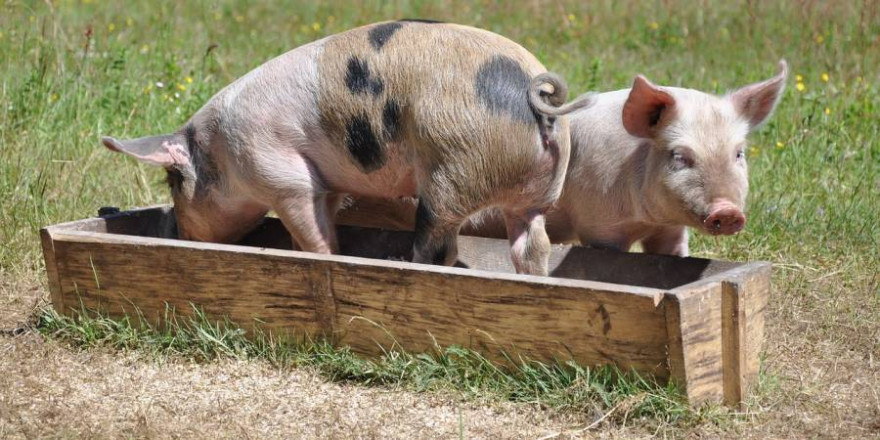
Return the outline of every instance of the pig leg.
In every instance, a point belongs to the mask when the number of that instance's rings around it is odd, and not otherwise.
[[[517,273],[521,273],[546,276],[548,272],[548,262],[551,245],[545,229],[545,216],[535,209],[524,212],[517,212],[505,211],[504,216],[507,234],[511,247],[511,257]]]
[[[290,191],[272,206],[298,246],[303,251],[327,254],[336,252],[338,248],[333,220],[328,208],[328,197],[326,193],[317,193],[309,191]]]
[[[422,264],[453,265],[457,259],[457,240],[458,232],[464,217],[456,220],[447,214],[445,209],[437,210],[435,205],[430,202],[428,197],[423,195],[419,199],[418,206],[416,210],[414,246],[413,251],[413,262]]]
[[[642,247],[645,253],[673,255],[683,257],[687,257],[689,252],[688,243],[688,230],[684,227],[665,227],[658,230],[642,240]]]

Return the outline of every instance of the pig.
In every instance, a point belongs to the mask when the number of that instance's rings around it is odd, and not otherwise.
[[[657,86],[641,75],[635,77],[632,88],[599,94],[594,105],[570,114],[572,154],[561,197],[546,215],[546,229],[552,243],[578,243],[595,247],[627,251],[638,241],[646,253],[689,256],[688,227],[713,235],[728,235],[738,233],[747,224],[744,209],[748,188],[746,153],[747,135],[761,126],[772,114],[784,90],[788,69],[785,60],[778,63],[778,73],[772,78],[746,86],[720,97],[690,89]],[[408,218],[415,205],[409,201],[357,200],[339,215],[342,221],[363,223],[365,213],[372,217],[365,222],[374,226],[410,229]],[[461,228],[464,234],[503,238],[507,232],[499,212],[489,210],[474,217]]]
[[[544,228],[544,213],[560,196],[570,154],[570,133],[566,114],[593,104],[590,93],[564,105],[567,89],[561,77],[548,72],[535,57],[519,45],[497,34],[461,25],[413,20],[403,20],[367,25],[306,44],[269,61],[224,88],[175,133],[121,141],[109,136],[101,140],[108,149],[166,169],[180,238],[233,244],[254,228],[270,210],[275,210],[300,250],[328,254],[338,250],[333,219],[345,195],[380,197],[416,197],[413,262],[450,265],[456,261],[456,240],[461,224],[472,214],[490,207],[498,208],[511,243],[511,257],[518,273],[546,274],[550,244]]]

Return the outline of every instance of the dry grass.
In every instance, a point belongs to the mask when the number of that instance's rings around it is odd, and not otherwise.
[[[580,422],[577,417],[554,414],[516,405],[467,403],[443,395],[424,395],[325,382],[316,373],[305,370],[280,371],[260,362],[224,361],[206,364],[144,358],[137,353],[71,351],[31,334],[4,341],[2,366],[6,372],[0,379],[0,438],[64,437],[117,438],[121,437],[246,438],[454,438],[463,432],[467,438],[536,438]]]

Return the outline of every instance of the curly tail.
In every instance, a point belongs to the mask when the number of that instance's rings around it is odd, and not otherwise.
[[[559,75],[552,72],[545,72],[535,77],[531,82],[529,92],[529,100],[530,104],[535,111],[545,116],[562,116],[577,110],[589,107],[595,103],[597,94],[592,92],[586,93],[578,97],[571,102],[565,103],[568,94],[568,90],[565,80]]]

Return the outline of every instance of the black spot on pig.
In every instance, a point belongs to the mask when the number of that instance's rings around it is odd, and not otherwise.
[[[196,175],[195,190],[195,195],[206,195],[212,187],[216,186],[220,179],[220,173],[212,155],[203,148],[195,147],[191,154],[192,160]]]
[[[197,147],[196,142],[196,130],[194,124],[190,122],[185,127],[184,131],[184,135],[188,152],[192,155],[193,150]]]
[[[384,163],[384,156],[381,145],[371,126],[370,122],[366,115],[353,117],[346,125],[346,130],[345,145],[354,158],[360,165],[364,171],[369,172],[379,169]]]
[[[353,56],[349,58],[347,65],[347,71],[345,79],[346,85],[352,93],[359,93],[364,91],[369,87],[370,79],[370,74],[367,62]]]
[[[197,138],[197,131],[194,124],[190,122],[184,128],[184,136],[187,149],[191,159],[192,166],[192,170],[195,174],[195,182],[194,191],[197,196],[205,195],[219,180],[219,172],[213,157],[204,149],[200,145]],[[168,181],[172,188],[179,188],[187,177],[193,178],[191,172],[180,173],[184,170],[175,170],[175,175],[173,176],[169,173]]]
[[[389,100],[384,106],[382,115],[384,134],[386,139],[390,141],[398,140],[401,129],[401,110],[399,104],[394,100]]]
[[[348,59],[345,81],[346,85],[351,92],[357,94],[370,92],[374,96],[381,94],[384,89],[384,84],[380,78],[372,78],[367,62],[355,56],[353,56]]]
[[[384,84],[382,80],[378,78],[371,80],[370,87],[370,92],[374,95],[372,96],[377,96],[381,94],[384,90]]]
[[[427,19],[402,19],[397,21],[405,23],[410,22],[414,23],[431,24],[442,24],[445,22],[435,20]]]
[[[534,113],[528,101],[528,91],[531,79],[516,61],[508,57],[499,55],[482,65],[477,73],[475,81],[475,89],[478,100],[492,112],[498,114],[505,114],[517,121],[529,124],[534,123],[538,120],[538,116]]]
[[[378,51],[384,46],[393,35],[397,31],[404,25],[396,21],[391,23],[386,23],[375,26],[368,33],[368,37],[372,47]]]

